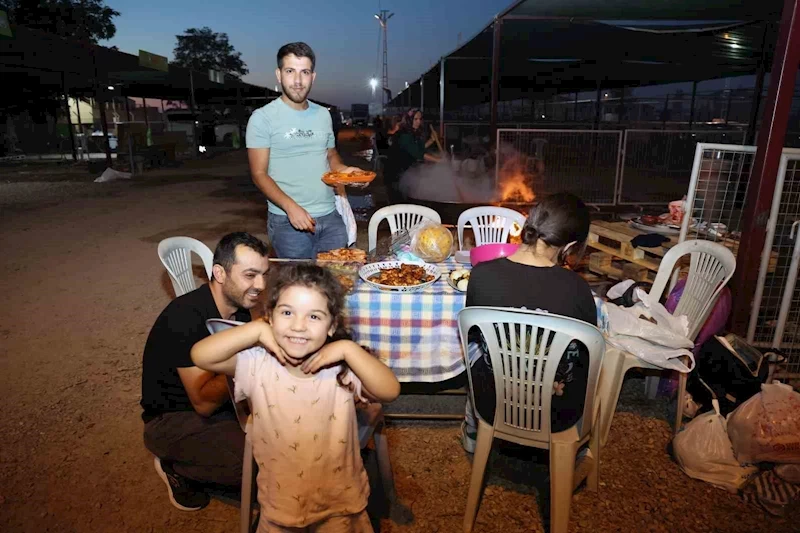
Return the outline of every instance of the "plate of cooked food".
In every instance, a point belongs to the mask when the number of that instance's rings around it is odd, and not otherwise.
[[[449,273],[447,280],[448,284],[454,289],[460,292],[466,292],[468,285],[470,277],[470,271],[465,269],[459,269],[453,271]]]
[[[357,171],[348,173],[329,171],[322,175],[322,180],[325,184],[333,186],[340,185],[365,185],[373,181],[376,176],[376,172],[366,171]]]
[[[365,282],[382,290],[398,292],[410,292],[419,290],[430,285],[439,279],[441,272],[435,265],[427,264],[417,264],[398,261],[384,261],[365,265],[359,271],[359,275]]]
[[[358,271],[366,262],[366,252],[362,250],[354,248],[342,248],[318,253],[316,259],[316,263],[329,269],[337,278],[345,290],[345,292],[351,292],[354,288],[359,276]]]

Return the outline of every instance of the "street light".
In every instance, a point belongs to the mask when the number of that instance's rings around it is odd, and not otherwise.
[[[375,78],[371,78],[369,81],[369,86],[371,87],[373,97],[375,94],[376,88],[378,87],[379,81]]]

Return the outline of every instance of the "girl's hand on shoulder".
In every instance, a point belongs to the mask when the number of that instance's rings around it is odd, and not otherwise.
[[[299,365],[301,361],[288,356],[284,350],[279,346],[274,336],[271,326],[265,320],[260,319],[258,343],[260,344],[268,351],[284,366],[288,363],[294,366]]]
[[[317,372],[321,369],[327,367],[344,360],[346,356],[346,352],[348,345],[353,341],[339,340],[325,345],[315,354],[304,361],[301,367],[302,371],[308,374]]]

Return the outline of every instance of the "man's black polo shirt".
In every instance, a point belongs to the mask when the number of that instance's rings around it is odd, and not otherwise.
[[[142,377],[142,396],[141,405],[144,411],[142,417],[145,423],[165,412],[178,411],[192,411],[193,407],[176,369],[195,366],[191,359],[190,352],[193,345],[209,335],[205,322],[212,318],[221,318],[213,298],[209,285],[205,284],[198,289],[174,299],[160,314],[149,334],[144,351]],[[238,321],[250,322],[250,312],[239,308],[233,318]]]

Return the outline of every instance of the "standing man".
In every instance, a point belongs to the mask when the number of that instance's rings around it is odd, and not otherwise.
[[[334,190],[321,181],[322,175],[329,170],[348,173],[358,170],[343,164],[336,150],[331,116],[328,110],[306,99],[315,79],[315,53],[306,43],[298,42],[284,45],[278,50],[276,76],[282,87],[282,96],[254,112],[248,122],[246,140],[252,180],[268,199],[268,216],[267,231],[274,250],[279,258],[312,259],[319,252],[347,247],[347,233],[344,223],[335,206]]]

